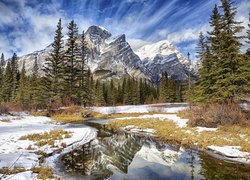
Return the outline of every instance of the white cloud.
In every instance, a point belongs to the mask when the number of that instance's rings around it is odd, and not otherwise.
[[[207,24],[204,25],[195,27],[181,30],[173,33],[168,34],[167,38],[170,42],[175,43],[179,43],[188,41],[197,40],[199,36],[199,33],[202,32],[205,34],[206,34],[206,32],[210,30],[210,26]]]

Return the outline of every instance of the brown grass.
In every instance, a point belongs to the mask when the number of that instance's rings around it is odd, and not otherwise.
[[[52,119],[55,121],[63,124],[68,123],[82,122],[84,120],[82,110],[83,109],[79,106],[72,106],[68,107],[64,109],[60,109],[60,111],[56,112],[52,115]]]
[[[7,167],[2,167],[0,170],[0,174],[11,175],[9,174],[14,174],[26,171],[27,170],[23,167],[15,167],[11,169]]]
[[[30,114],[33,116],[49,116],[49,113],[46,111],[32,111]]]
[[[190,127],[181,128],[177,127],[175,123],[167,120],[163,121],[156,119],[134,119],[132,120],[112,121],[107,124],[112,128],[115,129],[129,125],[133,125],[139,128],[145,129],[146,128],[152,128],[157,131],[153,134],[159,139],[167,142],[176,143],[189,146],[193,146],[195,145],[202,148],[207,148],[207,146],[212,145],[222,146],[226,145],[233,146],[241,146],[241,150],[245,151],[250,152],[250,127],[243,127],[235,125],[220,126],[217,131],[209,131],[197,132],[196,128]]]
[[[187,110],[181,111],[178,115],[181,117],[189,118],[190,120],[189,119],[188,125],[192,127],[196,126],[213,127],[217,127],[221,125],[239,125],[248,126],[250,125],[250,121],[247,117],[245,113],[241,110],[238,104],[232,103],[225,103],[223,104],[211,104],[206,107],[193,107],[192,110]]]
[[[38,173],[37,178],[40,179],[44,180],[49,179],[55,178],[53,169],[51,167],[47,166],[42,166],[40,167],[32,167],[31,170],[33,173]]]
[[[65,138],[69,138],[73,135],[72,134],[71,132],[60,129],[55,129],[57,130],[50,130],[49,132],[45,132],[41,134],[38,133],[26,135],[19,138],[19,140],[28,140],[37,142],[34,144],[38,146],[50,145],[51,147],[55,147],[54,142],[55,144],[55,140],[61,140]]]
[[[118,113],[108,114],[104,114],[97,112],[92,112],[91,111],[90,116],[96,119],[110,119],[117,118],[132,117],[138,117],[144,115],[162,114],[171,114],[173,113],[161,112],[154,112],[138,113]]]

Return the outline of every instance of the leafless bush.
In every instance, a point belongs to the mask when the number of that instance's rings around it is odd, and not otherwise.
[[[240,108],[238,104],[234,103],[224,103],[222,104],[212,104],[207,107],[197,107],[195,108],[190,111],[190,117],[189,126],[193,126],[217,127],[219,125],[224,125],[243,124],[248,123],[248,120],[246,115]]]
[[[5,114],[7,114],[9,112],[9,108],[6,106],[2,104],[0,104],[0,115]]]

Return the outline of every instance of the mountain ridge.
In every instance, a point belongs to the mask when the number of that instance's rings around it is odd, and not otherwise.
[[[126,40],[126,35],[124,34],[116,36],[113,36],[109,31],[102,27],[93,25],[89,27],[85,33],[86,39],[88,46],[88,52],[87,57],[88,61],[88,65],[96,78],[105,79],[109,79],[114,77],[119,78],[126,74],[128,74],[133,77],[147,79],[153,82],[158,82],[162,72],[167,71],[170,77],[174,77],[178,80],[187,80],[188,76],[188,62],[176,48],[171,43],[166,40],[164,40],[148,45],[143,46],[135,52]],[[19,68],[21,69],[23,63],[25,60],[25,63],[27,74],[31,74],[31,72],[35,59],[37,59],[39,70],[39,75],[44,75],[41,70],[45,63],[45,60],[49,55],[52,50],[51,44],[44,49],[22,56],[18,58]],[[67,37],[63,37],[63,45],[67,41]]]

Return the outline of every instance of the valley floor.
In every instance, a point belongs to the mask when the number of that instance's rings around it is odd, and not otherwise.
[[[66,124],[64,125],[53,122],[50,118],[41,116],[34,116],[24,113],[17,113],[13,116],[8,115],[4,116],[0,116],[0,170],[5,168],[12,169],[20,167],[24,168],[23,172],[7,175],[0,174],[0,179],[37,179],[37,173],[32,173],[32,167],[38,167],[42,164],[48,166],[55,167],[56,160],[62,155],[67,153],[73,149],[82,145],[96,138],[97,133],[96,130],[83,124]],[[249,135],[242,131],[235,135],[222,129],[197,127],[193,128],[187,127],[188,119],[183,119],[177,116],[178,111],[188,108],[186,104],[159,104],[155,105],[122,106],[110,107],[95,107],[91,110],[106,115],[113,114],[112,118],[108,118],[96,121],[107,123],[112,127],[116,129],[122,129],[129,132],[138,133],[145,133],[167,141],[175,140],[184,145],[191,144],[196,145],[216,154],[225,159],[246,163],[250,163],[250,150],[242,147],[250,147],[250,142]],[[22,138],[25,136],[36,133],[41,135],[45,132],[49,132],[52,130],[58,130],[70,132],[70,136],[61,135],[63,138],[54,140],[52,144],[39,145],[36,141],[28,138]],[[42,158],[45,162],[40,162]],[[234,140],[238,137],[238,141]]]

